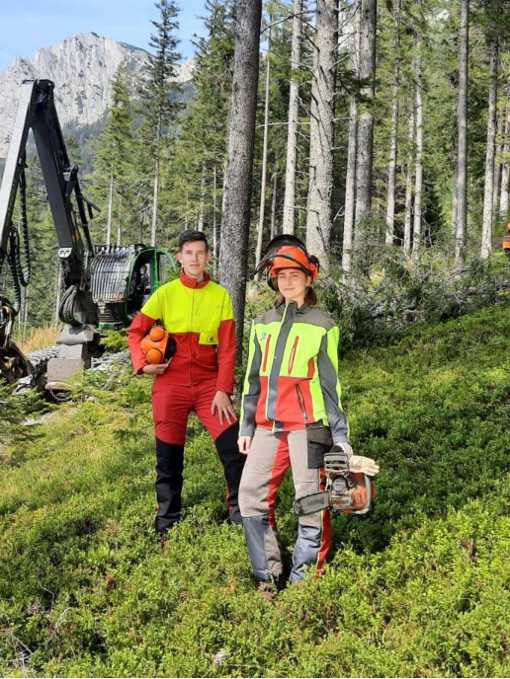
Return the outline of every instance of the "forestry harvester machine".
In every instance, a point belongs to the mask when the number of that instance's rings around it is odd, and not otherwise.
[[[78,167],[70,163],[54,102],[54,84],[48,80],[25,80],[22,85],[15,126],[11,138],[0,190],[0,377],[13,384],[20,378],[31,377],[32,385],[51,390],[65,388],[65,380],[81,369],[90,367],[92,356],[101,354],[99,330],[105,327],[116,328],[125,327],[150,294],[159,286],[163,267],[170,265],[169,254],[161,249],[140,244],[124,246],[93,246],[88,223],[94,207],[82,194],[78,178]],[[30,280],[30,255],[25,172],[28,134],[32,129],[57,238],[62,281],[59,314],[63,326],[53,356],[39,365],[34,365],[13,340],[14,321],[21,307],[23,292]],[[6,290],[1,290],[10,269],[12,302],[8,299]],[[18,193],[20,219],[17,225],[13,220],[16,197]],[[22,266],[22,248],[26,260]]]

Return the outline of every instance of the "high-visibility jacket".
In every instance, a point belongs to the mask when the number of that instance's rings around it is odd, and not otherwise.
[[[251,329],[247,370],[244,383],[240,421],[240,436],[252,436],[256,425],[283,431],[303,428],[312,423],[320,421],[331,428],[334,444],[346,441],[348,437],[348,426],[341,405],[341,390],[338,373],[338,356],[339,330],[328,314],[318,308],[304,305],[299,308],[293,303],[286,305],[282,304],[254,320]]]
[[[206,275],[200,283],[182,273],[180,278],[165,284],[156,290],[134,319],[128,331],[128,340],[134,371],[141,373],[146,362],[139,343],[156,321],[160,321],[176,342],[176,351],[165,374],[156,376],[158,387],[168,383],[191,386],[216,377],[216,389],[232,394],[234,386],[236,351],[236,341],[235,324],[231,299],[227,290],[213,281]]]

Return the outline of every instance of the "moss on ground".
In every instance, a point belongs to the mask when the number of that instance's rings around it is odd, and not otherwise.
[[[510,420],[510,309],[492,308],[445,324],[412,329],[397,345],[352,353],[343,359],[342,374],[354,449],[381,462],[376,509],[366,518],[335,518],[335,552],[324,577],[281,592],[273,606],[265,603],[254,590],[241,529],[225,524],[222,472],[210,440],[193,421],[186,460],[185,502],[187,516],[163,551],[153,537],[153,445],[148,382],[123,375],[86,378],[79,405],[64,405],[39,427],[39,436],[17,451],[18,466],[4,466],[0,480],[0,671],[4,675],[115,676],[508,676],[510,672],[510,488],[509,476]],[[290,484],[285,483],[279,509],[282,540],[288,562],[295,531]]]

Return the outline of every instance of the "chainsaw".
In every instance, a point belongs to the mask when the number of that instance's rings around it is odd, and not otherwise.
[[[349,455],[342,450],[340,446],[334,446],[331,450],[324,454],[324,470],[326,477],[325,490],[301,497],[294,502],[294,511],[299,516],[307,515],[325,510],[331,510],[336,513],[353,514],[359,515],[367,513],[371,508],[376,492],[373,477],[379,472],[379,467],[375,461],[370,458],[356,455]]]

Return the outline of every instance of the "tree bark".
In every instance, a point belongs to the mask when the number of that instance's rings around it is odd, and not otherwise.
[[[412,254],[415,259],[417,259],[421,248],[422,230],[422,204],[423,182],[423,94],[422,89],[423,85],[422,80],[423,76],[422,71],[421,40],[418,40],[417,49],[418,53],[416,59],[416,157],[415,180],[414,212]]]
[[[276,233],[276,212],[277,196],[278,176],[276,172],[273,175],[273,185],[272,200],[271,211],[270,234],[270,238],[271,240],[275,237]]]
[[[387,205],[386,218],[386,232],[385,241],[387,245],[393,245],[394,241],[395,199],[396,167],[397,162],[399,109],[400,85],[400,26],[401,4],[402,0],[398,0],[396,5],[395,28],[395,42],[394,46],[395,50],[394,81],[392,97],[392,117],[390,139],[390,154],[388,168]]]
[[[158,213],[159,188],[160,174],[160,154],[161,132],[161,120],[158,120],[156,135],[155,156],[154,184],[153,193],[153,200],[151,226],[151,245],[155,247],[156,243],[157,219]]]
[[[509,141],[510,129],[510,106],[507,105],[506,110],[504,128],[503,151],[503,156],[500,193],[499,211],[500,217],[507,218],[509,207],[510,183],[510,164],[508,160],[508,156],[510,152],[510,145]]]
[[[413,183],[414,175],[413,171],[414,157],[415,131],[415,104],[413,103],[411,112],[409,118],[409,130],[408,135],[409,143],[409,147],[406,172],[406,186],[405,203],[404,226],[404,240],[403,247],[405,256],[411,255],[412,239],[412,215],[413,193]]]
[[[344,219],[342,260],[342,269],[344,278],[348,277],[352,270],[353,239],[355,208],[356,172],[357,142],[357,106],[356,97],[352,95],[350,105],[350,112],[348,144],[345,196]]]
[[[502,164],[503,142],[505,120],[505,111],[502,110],[496,113],[496,140],[495,149],[494,172],[494,185],[492,211],[493,215],[493,220],[498,214],[499,205],[500,199]]]
[[[337,0],[317,0],[314,68],[312,88],[312,105],[310,123],[310,148],[306,235],[307,250],[319,257],[324,270],[328,271],[331,227],[331,199],[333,183],[333,148],[336,64],[338,27]]]
[[[294,234],[295,228],[296,174],[297,150],[297,129],[299,113],[298,109],[299,103],[299,85],[296,75],[300,67],[301,27],[302,0],[293,0],[292,40],[291,45],[291,74],[289,95],[287,149],[283,218],[282,232],[288,234]]]
[[[487,132],[484,195],[482,230],[481,258],[486,259],[491,255],[492,248],[493,205],[495,164],[496,127],[497,115],[497,88],[498,66],[498,44],[497,35],[492,30],[489,44],[490,66],[490,75]]]
[[[257,240],[255,257],[256,265],[260,262],[262,250],[265,207],[266,179],[267,175],[268,128],[269,126],[269,97],[270,75],[270,61],[271,39],[271,27],[269,27],[268,46],[266,56],[266,70],[265,89],[264,112],[263,150],[260,197],[259,214],[259,218],[257,234]],[[271,26],[271,15],[269,15],[269,23]]]
[[[111,172],[110,177],[108,195],[107,225],[106,226],[106,244],[108,247],[111,243],[112,223],[113,201],[113,197],[114,179],[113,172]]]
[[[237,326],[238,366],[242,360],[242,340],[243,334],[248,251],[248,235],[249,231],[255,124],[259,61],[260,28],[262,4],[261,0],[237,0],[235,7],[234,29],[235,41],[232,90],[228,134],[228,160],[225,183],[224,207],[220,251],[220,281],[229,291],[232,296],[235,317]]]
[[[55,305],[53,322],[53,326],[58,326],[60,322],[59,315],[62,287],[62,269],[60,260],[57,256],[56,261],[56,290]]]
[[[356,175],[358,120],[358,92],[354,92],[350,97],[349,123],[346,176],[344,210],[343,240],[342,255],[342,269],[344,281],[348,279],[352,271],[353,259],[354,228],[356,195]],[[353,74],[356,74],[356,80],[359,81],[359,50],[360,28],[360,0],[356,0],[351,6],[344,0],[342,7],[345,15],[351,10],[352,40],[350,44],[350,57]]]
[[[217,275],[218,257],[218,236],[217,229],[218,231],[217,216],[217,173],[216,164],[213,167],[213,193],[212,198],[213,204],[212,206],[213,210],[212,221],[213,243],[213,272],[215,279]]]
[[[455,245],[455,259],[457,268],[463,268],[465,260],[467,217],[467,164],[468,142],[467,106],[468,94],[468,66],[469,44],[469,0],[461,0],[461,16],[459,34],[459,86],[457,116],[458,132],[457,155],[457,172],[456,191],[457,203]]]
[[[202,163],[201,171],[200,194],[199,213],[197,227],[199,231],[203,232],[204,228],[204,214],[205,192],[205,163]]]
[[[370,218],[372,201],[373,138],[374,118],[372,111],[372,105],[375,94],[376,50],[376,32],[377,0],[361,0],[360,19],[360,34],[359,73],[361,102],[358,109],[358,127],[357,150],[356,180],[355,236],[356,248],[359,249],[363,239],[363,224]]]

